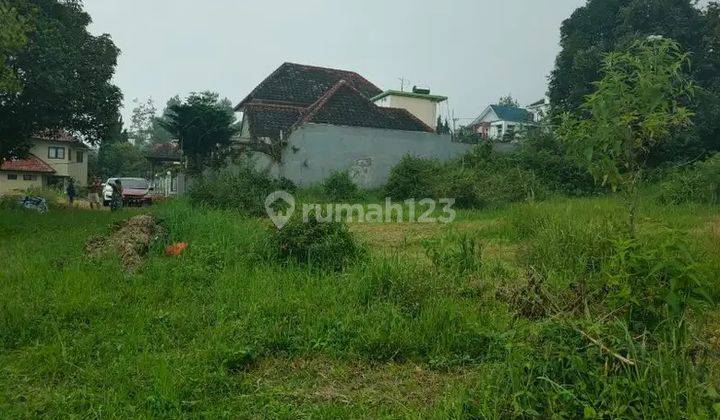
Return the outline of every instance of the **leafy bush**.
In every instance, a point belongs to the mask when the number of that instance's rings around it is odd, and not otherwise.
[[[317,214],[311,211],[306,222],[298,213],[281,229],[272,231],[267,243],[269,256],[274,259],[283,262],[291,261],[301,264],[306,264],[314,268],[332,271],[339,271],[356,261],[364,255],[364,249],[356,240],[343,222],[331,221],[321,221]]]
[[[505,170],[499,170],[479,176],[476,184],[475,191],[477,202],[483,207],[492,206],[523,201],[532,201],[536,199],[542,199],[545,195],[545,190],[533,172],[516,167]]]
[[[661,185],[662,191],[659,197],[659,201],[664,204],[701,203],[720,203],[720,154],[717,154],[704,161],[696,163],[690,168],[683,170],[677,170],[671,173],[667,180]]]
[[[0,209],[11,210],[20,209],[19,201],[21,198],[21,196],[15,195],[0,195]]]
[[[344,200],[356,198],[358,194],[358,188],[349,175],[348,171],[340,171],[338,172],[334,172],[327,178],[323,184],[323,192],[326,197],[333,201]]]
[[[198,205],[207,205],[213,207],[225,209],[235,209],[249,215],[258,216],[265,213],[264,201],[269,194],[277,190],[288,189],[289,185],[287,181],[273,179],[268,173],[257,171],[248,163],[240,163],[236,171],[226,170],[212,173],[196,180],[189,190],[189,198],[192,203]]]
[[[431,198],[435,196],[435,188],[438,177],[442,171],[443,165],[437,160],[406,155],[391,171],[385,188],[385,192],[388,197],[397,200],[416,199]]]
[[[624,307],[630,329],[642,331],[655,328],[666,320],[671,321],[670,327],[675,327],[682,319],[691,300],[711,300],[701,266],[697,262],[686,240],[680,235],[674,232],[664,232],[642,241],[629,238],[619,238],[614,241],[614,252],[604,268],[603,272],[611,310],[618,311]]]
[[[445,167],[442,171],[442,175],[436,177],[435,183],[432,187],[433,193],[428,197],[433,198],[455,198],[455,206],[461,208],[467,208],[480,207],[482,204],[477,195],[477,175],[471,170],[455,164],[453,162]]]

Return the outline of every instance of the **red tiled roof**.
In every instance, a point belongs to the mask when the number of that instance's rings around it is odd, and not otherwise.
[[[68,132],[64,130],[60,130],[58,131],[44,131],[36,134],[31,137],[34,139],[48,142],[63,143],[74,143],[81,146],[88,147],[78,139]]]
[[[55,170],[35,155],[30,154],[26,159],[13,159],[5,161],[0,167],[0,171],[34,172],[47,173],[54,173]]]

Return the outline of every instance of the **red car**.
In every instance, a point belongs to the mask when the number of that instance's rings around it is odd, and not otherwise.
[[[115,183],[115,181],[119,179],[123,188],[123,204],[126,206],[140,206],[152,204],[153,200],[152,192],[153,190],[148,180],[141,178],[110,178],[103,186],[103,202],[105,206],[109,206],[112,196],[112,190],[111,183]]]

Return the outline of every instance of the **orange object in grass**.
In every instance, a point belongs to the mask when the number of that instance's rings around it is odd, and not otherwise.
[[[178,242],[180,243],[175,243],[166,247],[165,250],[165,254],[168,256],[177,256],[181,254],[188,246],[188,244],[184,242]]]

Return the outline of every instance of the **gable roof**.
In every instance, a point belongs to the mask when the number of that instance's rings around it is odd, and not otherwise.
[[[532,114],[525,109],[512,106],[507,106],[491,105],[492,110],[493,110],[500,120],[508,121],[513,122],[532,122]]]
[[[45,173],[55,173],[55,170],[42,160],[31,153],[26,159],[11,159],[4,162],[0,167],[0,171],[32,172]]]
[[[315,103],[310,106],[302,119],[296,124],[309,123],[319,123],[337,125],[409,131],[418,131],[433,132],[434,130],[406,110],[395,108],[384,108],[376,105],[348,82],[341,80]]]
[[[378,95],[382,90],[357,73],[351,71],[312,66],[285,62],[263,81],[243,100],[234,108],[238,111],[251,101],[288,104],[306,107],[316,102],[330,89],[341,80],[344,80],[368,98]]]

